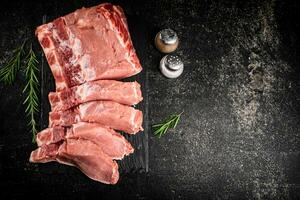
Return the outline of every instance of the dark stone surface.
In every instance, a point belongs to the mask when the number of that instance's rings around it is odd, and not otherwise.
[[[28,155],[35,146],[31,144],[31,136],[26,130],[22,90],[25,77],[19,76],[16,84],[12,86],[0,85],[0,118],[1,126],[0,153],[1,195],[9,199],[17,199],[25,196],[61,199],[71,198],[86,199],[93,197],[104,199],[300,199],[300,116],[299,100],[300,96],[299,59],[298,51],[299,41],[299,5],[294,1],[197,1],[112,1],[123,7],[127,15],[132,15],[143,19],[149,36],[145,35],[145,40],[148,44],[141,59],[144,64],[149,113],[148,120],[149,125],[162,120],[170,114],[184,112],[182,119],[176,130],[173,130],[159,140],[149,133],[149,173],[127,173],[122,175],[119,183],[115,186],[108,186],[91,181],[74,168],[52,163],[41,165],[28,163]],[[11,50],[22,41],[24,35],[31,38],[36,49],[40,49],[33,35],[34,28],[40,24],[43,15],[49,16],[49,20],[68,13],[83,5],[87,6],[96,5],[97,1],[65,1],[50,1],[43,3],[28,3],[11,1],[0,9],[0,64],[2,65],[11,54]],[[175,80],[166,79],[158,72],[158,63],[162,56],[153,46],[153,39],[157,31],[165,27],[171,27],[177,31],[181,40],[177,53],[182,56],[185,63],[185,70],[182,76]]]

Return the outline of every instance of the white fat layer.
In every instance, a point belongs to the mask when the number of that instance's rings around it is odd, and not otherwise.
[[[76,38],[74,34],[70,32],[70,44],[72,45],[68,46],[72,49],[73,54],[69,61],[71,65],[76,65],[78,61],[82,56],[83,52],[82,51],[82,46],[81,41],[77,38]]]
[[[50,53],[50,55],[53,50],[49,48],[44,48],[44,54],[47,55]]]
[[[82,54],[82,50],[81,41],[77,38],[74,39],[74,44],[72,48],[73,49],[73,53],[77,56],[83,55]]]
[[[75,64],[79,61],[78,60],[82,55],[82,46],[81,41],[77,38],[75,36],[69,29],[66,29],[67,33],[68,31],[68,40],[62,40],[58,35],[57,30],[53,29],[53,37],[59,40],[60,44],[60,47],[58,47],[63,49],[61,50],[67,49],[65,48],[70,48],[72,51],[72,57],[69,59],[70,65],[77,65]]]
[[[86,26],[86,24],[83,19],[79,19],[77,22],[77,24],[80,28],[80,25],[82,27]]]
[[[76,93],[80,98],[84,100],[85,99],[90,95],[90,91],[89,87],[90,89],[90,85],[87,81],[87,83],[81,85],[77,87],[76,92]]]
[[[85,115],[86,112],[88,108],[88,104],[84,103],[85,104],[80,104],[78,108],[79,112],[79,114],[80,116]]]
[[[86,55],[84,55],[79,59],[79,63],[83,70],[84,68],[85,70],[89,68],[90,68],[90,55],[84,54]]]
[[[90,55],[86,54],[82,56],[79,60],[79,65],[81,66],[82,72],[83,70],[85,80],[94,80],[96,76],[95,68],[90,66]]]
[[[76,114],[75,119],[75,123],[80,122],[81,121],[80,116],[79,114]]]

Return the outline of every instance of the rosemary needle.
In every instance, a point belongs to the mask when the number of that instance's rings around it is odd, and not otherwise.
[[[152,127],[154,131],[154,135],[158,136],[158,138],[159,138],[167,133],[167,131],[171,128],[176,128],[177,125],[183,112],[180,112],[182,113],[172,115],[162,123],[156,124],[152,126]]]
[[[26,114],[29,118],[29,120],[28,124],[31,128],[31,131],[33,135],[32,138],[32,142],[36,142],[35,141],[37,130],[36,126],[37,124],[36,119],[36,115],[39,111],[38,85],[39,87],[39,85],[37,77],[38,67],[37,68],[38,61],[34,52],[31,46],[28,54],[26,58],[25,57],[26,63],[25,74],[27,83],[26,84],[23,90],[23,93],[25,93],[26,97],[23,103],[23,104],[27,105],[25,110]]]
[[[24,48],[26,41],[27,40],[25,40],[20,47],[17,48],[13,51],[13,55],[9,60],[5,66],[0,69],[0,81],[3,81],[4,83],[9,85],[13,83],[16,77],[18,71],[19,71],[22,60],[22,56],[24,55]]]

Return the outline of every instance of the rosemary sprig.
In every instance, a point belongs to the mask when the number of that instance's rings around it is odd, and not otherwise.
[[[158,136],[158,138],[160,138],[167,132],[169,128],[173,128],[175,129],[178,123],[183,112],[180,112],[182,113],[172,115],[162,123],[156,124],[152,126],[152,127],[154,131],[154,135]]]
[[[36,127],[37,123],[35,117],[37,112],[38,114],[39,110],[39,100],[37,92],[38,90],[39,83],[36,75],[38,71],[39,71],[37,66],[38,62],[38,61],[34,52],[31,46],[28,54],[26,58],[25,57],[26,63],[25,74],[27,83],[23,89],[23,93],[26,93],[26,98],[23,103],[24,104],[26,105],[26,109],[25,111],[28,117],[29,117],[29,121],[28,125],[32,128],[31,129],[33,135],[32,140],[32,142],[35,142],[36,135],[37,131]]]
[[[27,116],[30,118],[28,124],[31,128],[33,136],[32,138],[32,142],[35,142],[35,138],[37,131],[36,127],[37,123],[35,118],[37,113],[39,112],[39,100],[37,92],[39,88],[38,87],[39,85],[37,77],[38,67],[37,68],[38,61],[34,52],[31,45],[27,56],[25,53],[26,39],[20,47],[16,48],[13,52],[13,56],[9,60],[5,66],[0,69],[0,81],[2,81],[6,84],[10,84],[14,83],[17,73],[20,70],[21,64],[25,64],[25,76],[27,82],[23,90],[23,93],[26,93],[26,98],[23,103],[26,107],[25,111]]]
[[[13,83],[16,77],[17,72],[19,71],[22,60],[22,56],[24,55],[24,48],[26,41],[27,40],[25,40],[20,47],[19,47],[14,50],[12,58],[11,58],[5,66],[0,69],[0,81],[3,81],[4,83],[9,85]]]

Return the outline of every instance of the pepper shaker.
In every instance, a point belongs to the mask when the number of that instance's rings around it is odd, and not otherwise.
[[[170,54],[163,57],[160,62],[160,66],[159,67],[162,74],[168,78],[176,78],[180,76],[182,74],[184,67],[183,63],[179,56],[174,54]]]
[[[176,32],[173,30],[169,28],[168,29],[164,29],[157,33],[157,34],[155,38],[155,45],[158,50],[164,53],[170,53],[176,50],[178,46],[179,42],[179,40]]]

